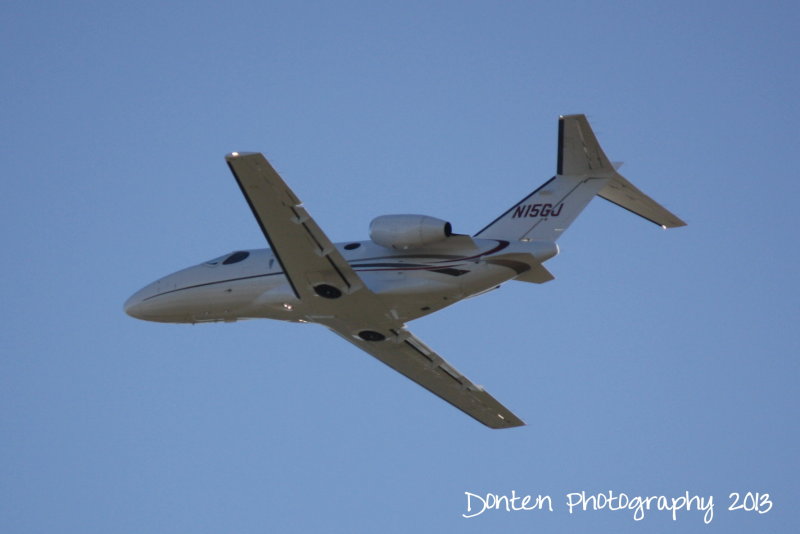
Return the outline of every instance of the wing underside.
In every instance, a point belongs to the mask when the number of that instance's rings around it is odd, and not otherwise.
[[[379,341],[370,341],[359,338],[349,321],[332,320],[320,321],[333,331],[390,367],[490,428],[498,429],[522,426],[524,422],[482,388],[472,382],[400,324],[397,328],[390,328],[386,339]]]
[[[261,153],[232,153],[226,160],[263,232],[282,268],[297,298],[308,307],[307,319],[324,325],[345,339],[482,423],[492,428],[506,428],[524,425],[522,421],[479,386],[474,384],[407,330],[390,307],[367,287],[316,223],[308,214],[297,197]]]
[[[261,153],[240,154],[235,153],[225,158],[267,240],[281,265],[297,297],[303,299],[318,295],[316,288],[323,284],[335,288],[343,293],[351,293],[363,287],[361,280],[303,207],[301,202]]]

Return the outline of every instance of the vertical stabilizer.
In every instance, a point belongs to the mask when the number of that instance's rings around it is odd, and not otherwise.
[[[587,120],[585,115],[569,115],[560,117],[559,122],[557,174],[562,175],[576,176],[594,174],[609,173],[614,172],[614,167],[609,161],[599,144]]]
[[[684,222],[637,188],[616,171],[619,166],[611,163],[599,144],[585,115],[568,115],[560,117],[558,131],[557,175],[513,206],[489,225],[477,233],[475,237],[495,239],[530,241],[556,241],[596,194],[665,228],[684,226]]]
[[[543,240],[556,241],[598,192],[604,188],[615,171],[596,139],[584,115],[572,115],[559,118],[558,142],[557,175],[519,202],[476,235],[475,237],[511,240],[534,241]]]

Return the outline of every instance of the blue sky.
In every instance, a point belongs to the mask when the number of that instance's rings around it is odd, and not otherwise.
[[[793,2],[557,2],[464,2],[70,2],[7,2],[0,25],[3,266],[0,354],[0,529],[4,532],[375,532],[442,531],[571,532],[789,532],[797,529],[798,366],[797,197],[799,8]],[[473,233],[554,173],[557,116],[586,112],[610,159],[625,162],[624,175],[688,222],[688,227],[665,232],[601,200],[594,201],[560,241],[561,255],[547,263],[557,280],[541,286],[514,283],[410,324],[416,334],[530,424],[520,430],[490,431],[319,327],[262,321],[200,326],[151,324],[127,318],[120,307],[129,294],[159,276],[239,248],[266,246],[223,160],[225,152],[264,151],[332,240],[366,239],[369,220],[382,213],[425,213],[451,221],[456,232]],[[700,512],[651,512],[638,523],[627,510],[567,513],[565,495],[579,491],[677,497],[686,493],[715,499],[715,519],[705,526]],[[509,495],[552,496],[554,512],[490,512],[465,520],[466,493]],[[774,508],[765,514],[728,510],[730,492],[768,492]]]

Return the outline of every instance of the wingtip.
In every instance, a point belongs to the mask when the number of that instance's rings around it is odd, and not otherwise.
[[[676,217],[675,219],[666,223],[662,223],[660,226],[665,230],[667,229],[684,227],[688,225],[686,222]]]
[[[229,161],[235,159],[242,157],[254,155],[259,154],[258,152],[231,152],[225,156],[225,159]]]
[[[528,425],[523,421],[519,420],[512,423],[508,423],[501,425],[496,426],[492,425],[486,425],[490,428],[496,430],[501,430],[506,429],[523,427]]]
[[[505,429],[526,426],[526,423],[514,414],[509,412],[504,415],[500,413],[495,414],[499,420],[489,423],[485,421],[481,421],[487,426],[493,429]]]

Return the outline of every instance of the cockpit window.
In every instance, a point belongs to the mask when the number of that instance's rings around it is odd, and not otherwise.
[[[224,265],[228,265],[240,262],[247,258],[251,254],[247,251],[237,251],[205,262],[205,265],[212,266],[216,266],[220,264]]]
[[[227,256],[228,255],[224,255],[205,262],[205,265],[214,266],[215,266],[222,262]]]
[[[238,251],[233,253],[229,256],[223,261],[223,265],[228,265],[240,262],[246,259],[250,254],[248,251]]]

